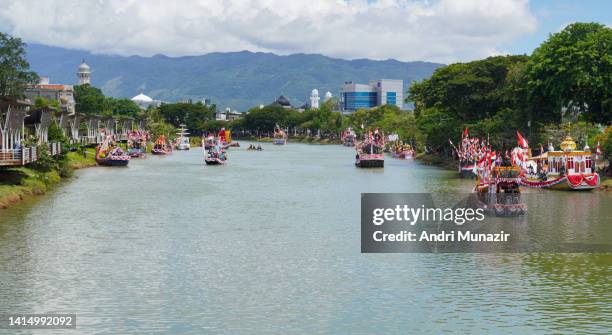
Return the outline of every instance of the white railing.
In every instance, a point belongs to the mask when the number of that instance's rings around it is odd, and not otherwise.
[[[24,147],[17,149],[0,149],[0,166],[16,166],[25,165],[37,161],[40,155],[39,147]],[[50,155],[55,156],[61,154],[61,143],[53,142],[55,143],[49,143],[47,147]]]

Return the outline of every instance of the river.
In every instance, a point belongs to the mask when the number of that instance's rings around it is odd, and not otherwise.
[[[429,192],[444,197],[469,191],[473,181],[458,179],[454,172],[388,158],[384,170],[357,169],[353,166],[354,150],[345,147],[292,144],[281,146],[263,144],[263,152],[248,152],[243,148],[231,148],[228,166],[204,166],[200,148],[163,157],[151,156],[142,160],[132,160],[127,168],[96,167],[77,171],[76,175],[55,190],[0,212],[0,313],[76,313],[78,334],[154,334],[251,333],[304,334],[327,333],[363,334],[382,333],[447,333],[602,334],[612,329],[612,254],[360,254],[360,192]],[[562,213],[556,223],[545,215],[538,216],[539,229],[566,235],[578,229],[584,234],[612,239],[612,196],[605,192],[582,193],[542,191],[550,199],[543,208]],[[40,330],[33,333],[50,334],[63,333],[55,330]]]

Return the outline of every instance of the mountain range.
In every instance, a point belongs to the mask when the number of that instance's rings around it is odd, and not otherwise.
[[[77,83],[76,70],[83,59],[92,69],[92,85],[101,88],[106,96],[131,98],[141,92],[155,99],[172,102],[190,99],[194,101],[210,98],[220,109],[230,107],[242,112],[252,107],[273,102],[278,96],[285,95],[295,107],[308,102],[311,90],[317,87],[321,98],[327,90],[337,97],[344,81],[365,83],[373,79],[404,79],[405,90],[411,81],[428,77],[442,64],[427,62],[403,62],[395,60],[385,60],[381,61],[365,59],[348,60],[332,58],[317,54],[294,54],[285,56],[269,53],[244,51],[238,52],[219,52],[196,56],[171,57],[160,55],[150,57],[97,54],[86,51],[30,43],[27,47],[27,58],[32,69],[42,76],[49,77],[51,83],[72,84]]]

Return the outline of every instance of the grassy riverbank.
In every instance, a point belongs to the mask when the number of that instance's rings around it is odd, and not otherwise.
[[[57,171],[41,172],[25,167],[0,170],[0,208],[6,208],[16,203],[29,196],[43,194],[56,184],[61,181],[61,177]]]
[[[6,168],[0,169],[0,209],[9,207],[19,202],[25,198],[31,196],[44,194],[51,189],[63,179],[59,172],[55,168],[47,172],[42,172],[30,167],[18,167],[14,168]],[[70,152],[66,154],[66,166],[68,174],[64,177],[70,177],[72,170],[94,166],[96,165],[94,150],[93,148],[89,148],[82,152]]]
[[[420,162],[426,165],[430,165],[439,167],[451,170],[457,170],[457,161],[453,159],[430,154],[421,153],[416,155],[416,159]]]

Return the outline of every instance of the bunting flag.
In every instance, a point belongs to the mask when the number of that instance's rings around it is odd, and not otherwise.
[[[529,148],[528,147],[528,143],[526,139],[524,138],[523,137],[517,129],[518,145],[521,147],[525,149]]]

